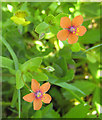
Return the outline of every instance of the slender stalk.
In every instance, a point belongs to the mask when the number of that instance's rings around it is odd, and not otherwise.
[[[22,73],[21,78],[23,81],[25,85],[29,90],[30,91],[32,91],[29,87],[25,82],[23,78],[23,74]]]
[[[94,19],[98,19],[102,18],[102,16],[97,16],[99,17],[89,18],[84,20],[84,21],[88,21]]]
[[[102,46],[102,44],[101,44],[94,46],[84,51],[85,52],[87,52],[98,47]]]
[[[1,36],[2,39],[1,40],[6,47],[10,53],[13,59],[15,67],[15,70],[18,70],[19,69],[18,60],[16,55],[11,47],[6,40],[2,37]],[[18,97],[19,111],[19,117],[20,119],[21,111],[21,106],[20,93],[20,88],[18,91]]]
[[[82,51],[85,51],[81,54],[87,53],[91,55],[94,55],[89,51],[96,48],[102,46],[102,44],[100,44],[95,46],[94,46],[86,50],[87,49],[81,48]]]

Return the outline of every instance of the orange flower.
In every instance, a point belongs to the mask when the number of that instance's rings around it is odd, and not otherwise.
[[[42,106],[42,101],[45,103],[50,103],[51,99],[52,99],[50,95],[49,94],[45,94],[50,88],[50,84],[51,83],[47,82],[40,86],[40,84],[34,79],[32,79],[31,86],[31,88],[33,92],[24,96],[23,99],[28,102],[33,102],[33,106],[34,110],[39,110]]]
[[[71,20],[67,17],[62,17],[60,23],[60,25],[63,29],[64,27],[64,29],[58,32],[57,37],[59,40],[63,41],[67,39],[68,37],[68,43],[71,44],[76,43],[78,40],[78,36],[83,36],[87,30],[84,26],[80,26],[83,22],[83,18],[80,14],[79,16],[76,16],[72,21],[71,23]]]

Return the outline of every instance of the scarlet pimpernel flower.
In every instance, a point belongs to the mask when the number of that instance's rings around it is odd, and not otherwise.
[[[40,84],[34,79],[32,79],[31,86],[31,88],[33,92],[28,94],[23,97],[24,100],[28,102],[33,102],[33,106],[34,110],[39,110],[42,106],[42,102],[46,103],[50,103],[51,99],[52,99],[50,95],[45,93],[50,89],[50,84],[51,83],[47,82],[40,86]]]
[[[83,22],[83,18],[80,14],[79,16],[76,16],[72,21],[71,23],[71,20],[67,17],[62,17],[60,22],[60,26],[64,29],[60,31],[59,31],[57,35],[57,38],[62,41],[65,41],[68,37],[68,43],[71,44],[76,43],[78,40],[78,36],[83,36],[87,30],[84,26],[81,26],[81,25]]]

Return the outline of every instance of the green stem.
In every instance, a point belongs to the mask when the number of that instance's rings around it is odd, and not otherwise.
[[[86,50],[87,49],[81,48],[82,51],[85,51],[81,54],[86,53],[87,53],[91,55],[93,54],[89,51],[96,48],[102,46],[102,44],[100,44],[95,46],[94,46]]]
[[[87,52],[98,47],[102,46],[102,44],[101,44],[94,46],[84,51],[85,52]]]
[[[32,91],[29,87],[25,82],[23,78],[23,72],[21,75],[21,79],[22,79],[25,85],[29,90],[30,91]]]
[[[102,18],[102,16],[97,16],[99,17],[89,18],[84,20],[84,21],[88,21],[94,19],[98,19]]]
[[[1,40],[6,47],[10,53],[13,59],[15,67],[15,70],[18,70],[19,68],[17,56],[15,54],[13,50],[6,40],[2,37],[1,36],[2,39]],[[19,117],[20,119],[21,110],[21,106],[20,93],[20,88],[18,91],[18,97],[19,111]]]

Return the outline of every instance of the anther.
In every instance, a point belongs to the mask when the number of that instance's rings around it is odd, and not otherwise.
[[[75,34],[78,35],[78,33]]]

